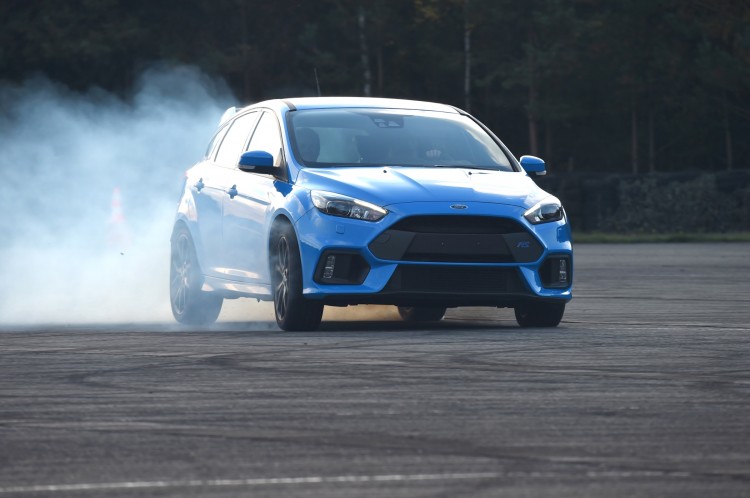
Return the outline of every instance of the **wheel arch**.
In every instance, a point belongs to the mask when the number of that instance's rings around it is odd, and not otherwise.
[[[288,225],[294,229],[294,224],[286,213],[281,212],[277,213],[272,222],[270,223],[268,241],[268,245],[269,253],[272,247],[274,236],[282,225]],[[294,230],[295,234],[296,236],[296,230]]]
[[[191,238],[193,238],[192,233],[188,224],[183,218],[177,218],[174,223],[172,231],[170,237],[170,242],[174,242],[177,233],[179,229],[184,228],[191,234]]]
[[[268,259],[267,263],[269,266],[269,276],[273,270],[274,247],[273,246],[276,239],[276,236],[282,226],[288,226],[295,232],[295,236],[297,239],[297,243],[299,246],[299,238],[296,234],[296,231],[293,223],[286,213],[281,212],[276,214],[269,226],[269,231],[267,239]]]
[[[174,243],[176,235],[180,229],[186,230],[191,240],[196,255],[198,268],[203,276],[203,266],[202,264],[204,251],[201,242],[200,237],[196,237],[197,225],[188,219],[179,216],[175,221],[173,227],[170,237],[170,243]]]
[[[174,226],[170,240],[171,247],[169,284],[171,309],[174,317],[178,322],[189,325],[206,325],[214,322],[220,313],[223,302],[222,295],[211,292],[206,292],[202,290],[204,279],[195,249],[195,242],[187,224],[177,219]]]

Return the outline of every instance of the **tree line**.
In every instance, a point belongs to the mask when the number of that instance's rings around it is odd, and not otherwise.
[[[528,153],[545,157],[552,171],[633,172],[746,169],[750,158],[750,1],[741,0],[277,0],[3,0],[0,4],[0,80],[17,83],[40,73],[81,92],[95,86],[127,96],[140,72],[154,63],[187,63],[226,80],[242,104],[269,98],[308,95],[369,95],[436,101],[462,107],[490,126],[517,155]]]

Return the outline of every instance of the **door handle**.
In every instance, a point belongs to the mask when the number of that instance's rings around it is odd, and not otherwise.
[[[199,193],[205,186],[205,185],[202,178],[200,178],[197,183],[194,184],[194,186]]]
[[[238,193],[238,192],[235,184],[226,192],[229,194],[231,200],[232,199],[239,194]]]

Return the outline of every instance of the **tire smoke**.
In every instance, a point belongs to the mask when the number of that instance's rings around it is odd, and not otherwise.
[[[97,89],[79,95],[42,77],[19,84],[0,86],[0,287],[0,324],[54,323],[172,321],[168,293],[169,237],[185,170],[200,159],[224,109],[236,103],[226,85],[188,67],[160,67],[146,71],[127,100]]]

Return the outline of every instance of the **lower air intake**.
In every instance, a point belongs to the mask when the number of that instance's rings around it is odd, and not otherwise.
[[[401,265],[396,270],[384,290],[399,292],[412,293],[492,294],[519,294],[527,292],[516,268],[495,267],[438,266],[426,265]]]

